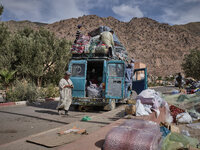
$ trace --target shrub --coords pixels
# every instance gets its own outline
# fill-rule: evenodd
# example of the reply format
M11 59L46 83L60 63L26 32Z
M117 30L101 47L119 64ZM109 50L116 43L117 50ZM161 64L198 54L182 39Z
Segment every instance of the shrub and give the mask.
M25 96L25 100L28 100L30 102L36 101L37 97L38 99L39 94L37 90L37 86L36 88L35 84L27 84L27 88Z
M45 96L48 97L55 97L59 96L59 92L58 88L56 88L53 84L49 84L51 85L48 85L47 89L46 87Z
M60 96L59 95L59 89L55 86L53 84L49 84L46 88L41 87L38 89L39 97L42 98L52 98Z
M6 96L6 100L9 101L14 101L12 102L21 101L31 101L29 102L35 101L38 97L37 87L33 84L31 84L25 81L25 82L16 81L16 83L15 83L13 88L7 91Z

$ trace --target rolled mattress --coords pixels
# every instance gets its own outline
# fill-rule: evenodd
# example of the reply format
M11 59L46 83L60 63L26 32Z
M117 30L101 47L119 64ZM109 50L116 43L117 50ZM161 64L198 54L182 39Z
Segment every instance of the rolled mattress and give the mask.
M162 134L161 134L159 125L157 123L150 121L141 120L137 119L126 120L123 124L110 130L106 136L105 141L103 146L103 150L159 150L160 148L160 143L162 138Z

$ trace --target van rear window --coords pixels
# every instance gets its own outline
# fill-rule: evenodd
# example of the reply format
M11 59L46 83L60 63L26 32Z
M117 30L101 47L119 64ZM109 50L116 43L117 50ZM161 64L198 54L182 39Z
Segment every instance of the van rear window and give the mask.
M123 77L124 75L124 64L108 64L109 76L116 77Z
M72 72L71 76L74 77L84 77L85 75L85 64L73 64L71 70L72 68Z

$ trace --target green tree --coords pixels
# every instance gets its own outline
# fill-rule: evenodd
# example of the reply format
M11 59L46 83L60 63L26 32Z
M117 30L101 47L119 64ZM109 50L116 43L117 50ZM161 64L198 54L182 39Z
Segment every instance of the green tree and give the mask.
M69 50L71 46L71 44L64 39L60 39L56 38L54 34L44 29L41 29L37 31L34 31L30 29L27 28L17 33L13 39L13 46L15 53L16 57L15 66L12 68L17 70L19 76L30 79L34 82L39 86L46 83L53 82L53 83L57 82L58 78L60 78L66 68L67 63L68 63L70 52Z
M4 7L1 5L0 6L0 17L2 15Z
M191 77L195 79L200 80L200 51L196 49L193 49L193 51L192 49L188 55L185 55L182 65L182 69L183 69L186 76L187 77Z
M3 69L12 70L12 64L15 60L16 59L15 54L11 47L12 47L11 41L12 39L12 37L9 31L8 30L7 25L6 27L3 23L1 24L0 25L0 70Z

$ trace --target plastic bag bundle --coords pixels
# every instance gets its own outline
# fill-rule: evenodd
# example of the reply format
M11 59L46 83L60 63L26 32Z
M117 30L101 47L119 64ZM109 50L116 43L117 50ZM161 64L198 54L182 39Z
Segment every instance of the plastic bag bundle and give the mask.
M185 112L183 113L181 113L176 116L176 121L179 123L192 123L192 117L188 114L190 113Z
M97 98L101 97L102 87L97 87L97 85L95 84L91 84L91 83L90 81L90 86L87 87L87 91L88 97Z
M145 110L145 108L143 104L142 104L140 100L137 100L136 105L136 116L150 115L149 114L149 112Z
M162 134L161 134L159 125L153 122L149 121L133 119L127 121L121 125L117 127L112 129L107 135L103 147L104 150L151 150L156 150L160 149L160 145Z

